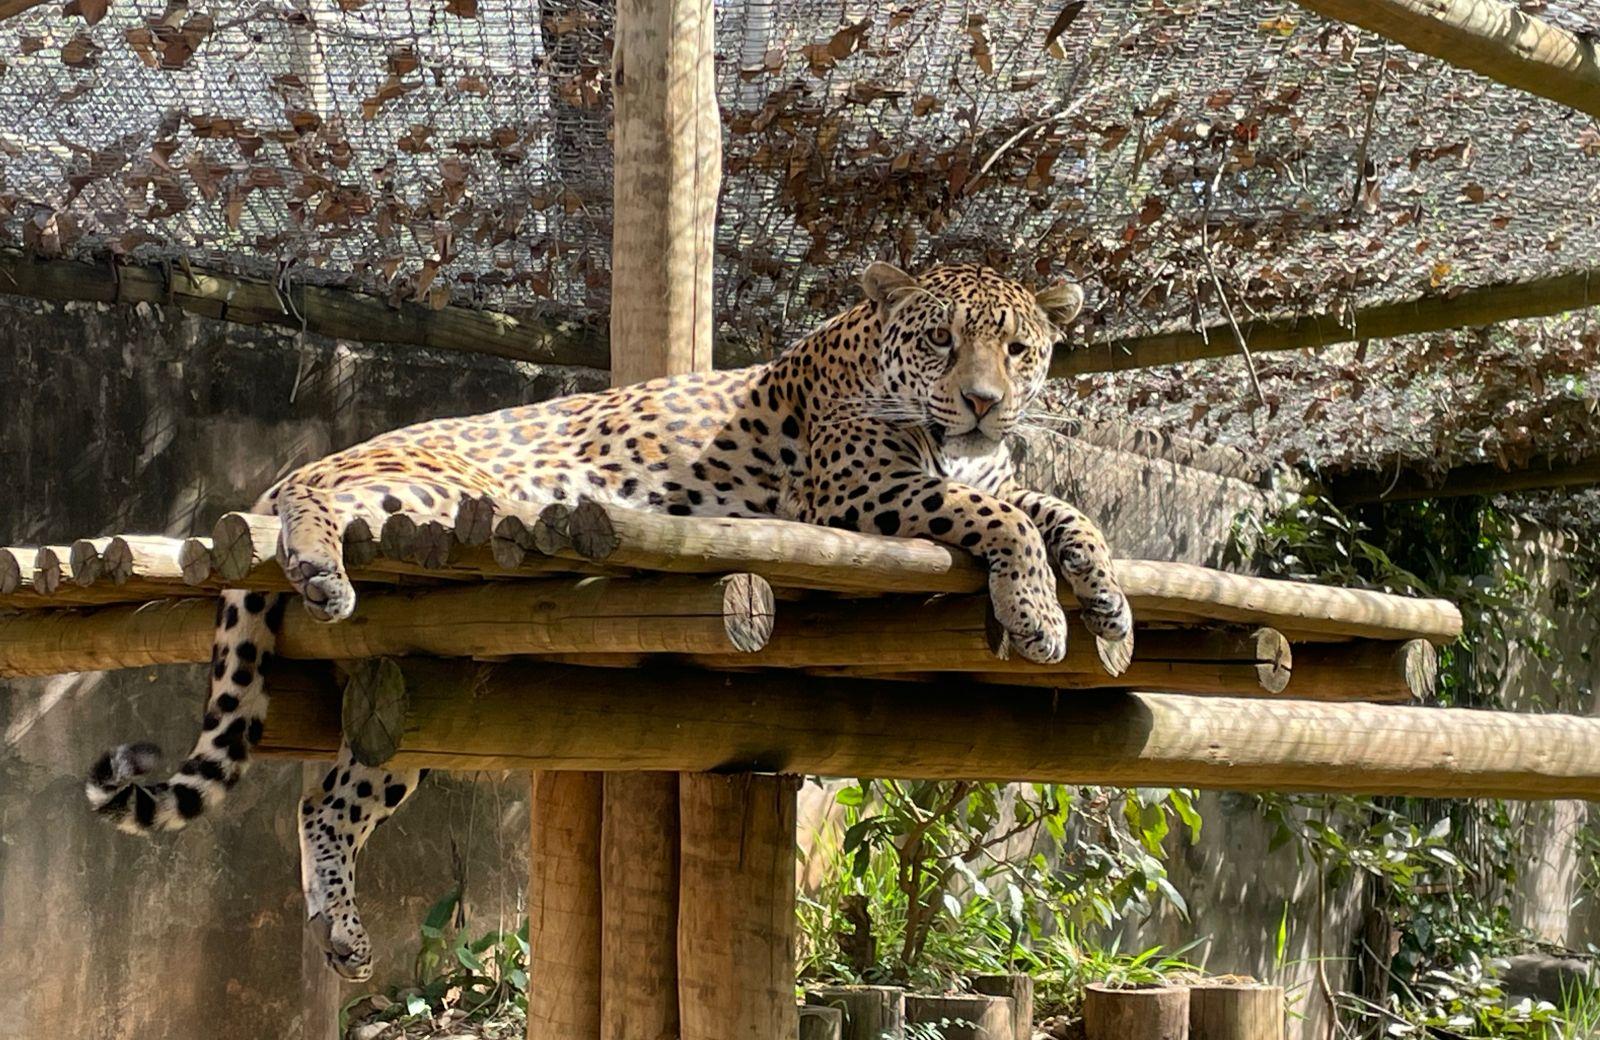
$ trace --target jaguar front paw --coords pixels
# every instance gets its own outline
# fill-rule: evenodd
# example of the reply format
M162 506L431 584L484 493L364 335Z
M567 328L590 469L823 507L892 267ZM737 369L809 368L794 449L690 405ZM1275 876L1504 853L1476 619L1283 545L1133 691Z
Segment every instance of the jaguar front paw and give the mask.
M1040 583L1027 583L999 579L991 581L991 594L996 618L1007 633L1009 645L1026 660L1040 664L1057 664L1065 658L1068 645L1067 621L1053 587Z

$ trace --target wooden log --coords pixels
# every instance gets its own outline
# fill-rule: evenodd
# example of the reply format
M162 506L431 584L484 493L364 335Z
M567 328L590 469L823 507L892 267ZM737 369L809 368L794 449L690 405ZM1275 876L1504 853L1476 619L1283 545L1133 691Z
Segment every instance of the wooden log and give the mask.
M529 1040L594 1040L601 1035L601 981L600 938L602 914L600 878L602 775L594 772L542 771L532 775L529 909L531 952L528 1025Z
M797 777L685 774L679 780L680 824L680 886L678 947L682 1040L776 1040L795 1037L799 1026L794 1008L795 888L795 841Z
M586 540L584 544L616 544L613 552L584 558L609 565L670 572L711 572L746 569L782 586L849 591L896 592L980 592L987 588L987 575L972 556L933 542L911 539L890 539L774 520L675 517L584 503L586 527L608 526L611 538ZM1334 637L1391 638L1421 637L1448 643L1460 634L1460 612L1447 602L1233 574L1187 564L1118 559L1115 572L1138 617L1201 618L1243 624L1259 624ZM1073 604L1070 591L1062 587L1063 603Z
M493 535L495 520L495 503L489 495L463 497L457 508L452 527L455 538L462 546L474 547L488 545Z
M70 562L70 546L41 546L35 551L31 581L32 591L41 596L53 596L62 589L63 582L68 581L73 577Z
M354 569L369 566L378 556L378 542L367 520L358 517L351 520L346 526L342 536L343 558L347 568Z
M406 699L405 680L393 659L379 658L358 662L351 668L344 688L341 710L342 735L357 761L369 767L382 766L398 750L401 730L406 716Z
M22 547L0 548L0 595L11 596L26 587L31 587L36 550Z
M1191 1040L1283 1040L1285 1033L1285 993L1283 987L1257 983L1229 983L1208 981L1189 987L1189 1020Z
M498 566L506 570L515 570L522 565L533 546L532 530L521 517L513 514L498 518L490 544L493 558Z
M224 514L214 525L212 536L212 569L224 582L237 582L275 563L280 526L277 517L235 512Z
M772 630L771 592L752 576L736 575L714 581L584 578L362 595L351 620L328 626L295 609L287 612L276 653L287 658L337 660L416 653L450 657L582 652L606 646L623 653L698 652L760 646ZM128 608L76 611L29 612L0 620L0 675L34 675L209 660L215 608L206 600L163 600Z
M614 91L614 218L612 244L611 368L613 385L625 385L657 377L712 368L712 288L715 236L715 210L721 178L721 141L714 72L714 8L711 0L618 0L612 63Z
M70 260L43 260L8 249L0 251L0 292L46 300L78 300L127 305L138 303L175 307L203 317L249 324L273 324L341 339L407 344L493 355L538 363L606 367L607 353L605 331L585 322L504 313L463 306L430 307L409 302L394 306L384 299L337 287L293 285L286 292L276 284L205 271L187 264L170 268L155 264L91 264ZM0 4L31 6L31 0L0 0Z
M1096 983L1086 987L1083 1014L1086 1040L1189 1040L1189 989L1183 986L1117 987Z
M403 661L410 709L396 763L407 767L788 772L802 774L1041 782L1522 799L1600 799L1600 719L1473 710L1092 692L1061 698L1027 696L960 678L922 684L820 678L790 673L709 676L692 668L604 672L544 662L483 664L417 659ZM269 753L332 755L340 743L337 713L326 714L327 685L294 678L298 666L283 661L263 746Z
M1021 973L998 975L983 975L974 977L971 981L973 990L977 993L995 997L1002 997L1011 1000L1014 1040L1033 1040L1033 1005L1034 983L1029 975Z
M1600 483L1600 456L1571 460L1542 456L1531 459L1517 469L1507 470L1494 463L1478 463L1455 467L1439 475L1413 468L1402 470L1398 477L1392 472L1358 471L1326 481L1328 498L1342 505L1355 505L1367 503L1499 494L1526 491L1588 486Z
M437 520L428 520L418 525L412 560L426 570L439 570L452 565L456 544L453 528Z
M212 576L212 544L209 538L195 538L182 539L176 557L183 583L190 586L200 586L206 584Z
M109 546L111 540L108 536L94 539L83 538L75 540L69 547L69 558L73 584L83 587L91 586L100 579L103 569L103 550Z
M603 777L604 797L601 818L601 1037L623 1040L654 1040L680 1036L677 941L679 904L679 777L671 772L610 772Z
M1010 998L973 994L907 994L904 1000L907 1026L922 1026L936 1030L941 1040L1014 1040L1015 1032L1012 1004ZM1143 1040L1142 1034L1123 1034L1120 1040Z
M1296 650L1294 679L1289 684L1288 695L1295 698L1337 701L1350 700L1397 703L1425 701L1434 693L1437 677L1437 651L1430 642L1419 640L1310 644L1303 644Z
M173 539L159 536L117 535L109 539L102 558L104 573L115 586L127 585L136 574L142 584L174 584L187 581L186 570L178 555L185 542L177 542Z
M552 503L541 509L531 527L531 546L542 554L550 556L561 554L571 549L569 530L570 508L562 503Z
M1356 25L1417 51L1473 71L1523 91L1548 98L1592 116L1600 117L1600 65L1593 41L1501 0L1297 0L1303 8Z
M838 1009L842 1016L842 1040L879 1040L883 1037L904 1040L906 1023L904 990L898 987L861 985L857 986L829 986L810 988L805 995L806 1004Z
M798 1032L799 1040L843 1040L843 1012L836 1008L802 1004L797 1006Z
M394 513L384 519L379 540L379 554L392 561L414 561L416 557L416 548L418 524L414 518L404 513Z
M1440 292L1405 301L1360 307L1342 314L1299 315L1242 322L1238 328L1253 353L1313 348L1368 339L1385 339L1448 329L1496 324L1513 319L1550 315L1600 305L1600 279L1592 269L1550 277L1467 289L1453 293ZM1219 323L1199 329L1187 328L1114 340L1082 350L1056 352L1051 361L1050 376L1061 378L1092 372L1119 371L1187 362L1207 358L1233 356L1239 352L1232 325ZM1329 2L1352 8L1364 5L1364 0L1306 0L1308 7Z

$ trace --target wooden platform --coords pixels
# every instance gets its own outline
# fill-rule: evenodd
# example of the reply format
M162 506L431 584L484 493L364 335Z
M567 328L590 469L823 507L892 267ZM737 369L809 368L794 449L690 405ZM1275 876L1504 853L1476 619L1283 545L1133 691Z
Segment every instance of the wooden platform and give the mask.
M917 679L958 672L993 684L1333 700L1402 701L1427 695L1434 680L1434 646L1458 635L1461 615L1450 603L1237 575L1189 565L1124 559L1115 565L1139 623L1131 661L1097 653L1094 640L1074 622L1070 654L1060 665L1037 665L1012 657L988 609L985 574L974 558L932 542L863 535L779 521L684 518L605 508L596 503L498 511L488 500L473 500L448 524L395 514L375 533L359 522L346 532L346 556L360 591L357 614L345 623L324 626L297 609L287 614L279 655L289 658L335 660L418 654L495 659L529 655L613 669L661 661L724 672L780 667L836 676ZM209 660L214 596L220 588L289 589L275 558L279 525L274 517L228 513L207 540L125 535L83 539L57 546L0 549L0 675L31 675Z

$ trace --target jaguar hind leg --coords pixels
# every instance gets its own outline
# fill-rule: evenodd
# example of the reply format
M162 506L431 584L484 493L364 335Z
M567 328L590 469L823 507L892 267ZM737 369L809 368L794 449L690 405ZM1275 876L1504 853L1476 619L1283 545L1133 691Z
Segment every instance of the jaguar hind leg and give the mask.
M323 948L330 966L344 979L363 982L372 974L371 945L355 903L355 864L360 851L377 826L386 821L415 790L426 771L406 771L364 766L356 762L348 746L342 747L337 762L326 773L319 788L306 792L299 805L302 886L309 925Z

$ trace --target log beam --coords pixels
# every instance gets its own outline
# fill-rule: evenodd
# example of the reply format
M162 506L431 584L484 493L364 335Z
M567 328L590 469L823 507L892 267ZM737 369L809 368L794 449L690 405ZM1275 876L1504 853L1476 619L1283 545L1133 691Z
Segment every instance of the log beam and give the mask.
M1368 339L1379 339L1494 324L1518 318L1540 317L1600 305L1600 271L1585 270L1551 277L1465 289L1452 295L1434 294L1406 301L1355 308L1341 316L1318 314L1270 318L1240 323L1239 330L1253 353L1314 348ZM1059 378L1090 373L1121 371L1237 355L1238 348L1232 325L1220 323L1197 329L1182 329L1116 339L1052 357L1050 375ZM1365 0L1339 0L1340 7L1366 7Z
M606 646L622 653L716 653L759 649L770 636L775 616L771 591L758 577L735 575L719 580L671 579L661 582L599 578L471 586L411 593L374 593L361 596L354 616L342 624L324 625L298 609L286 613L276 652L286 658L336 660L415 653L451 657L587 652ZM193 599L156 601L136 607L74 612L30 612L0 620L0 675L32 675L209 661L215 619L213 603Z
M1399 474L1361 471L1327 480L1328 498L1342 505L1499 494L1600 485L1600 455L1571 461L1539 457L1514 470L1508 470L1490 462L1458 466L1437 476L1409 468Z
M1090 784L1526 799L1600 799L1600 718L1471 710L1191 697L1155 694L1087 693L1069 698L1025 697L963 679L917 684L779 674L709 676L688 668L609 672L545 663L470 664L420 659L401 662L410 708L395 765L464 769L528 769L724 771L743 769L802 774L950 779L985 779ZM331 757L340 745L339 693L327 667L279 663L262 753L294 757Z
M604 336L582 322L529 317L456 306L433 309L410 301L396 306L381 298L347 289L300 284L284 290L271 283L199 270L184 264L168 269L154 264L120 263L94 264L62 259L36 259L10 249L0 251L0 292L46 300L175 306L197 316L252 325L265 324L363 342L393 343L492 355L526 362L605 368L608 363Z
M1600 117L1600 65L1593 42L1501 0L1296 0L1303 8L1358 26L1420 52L1529 93L1544 97L1592 116Z

